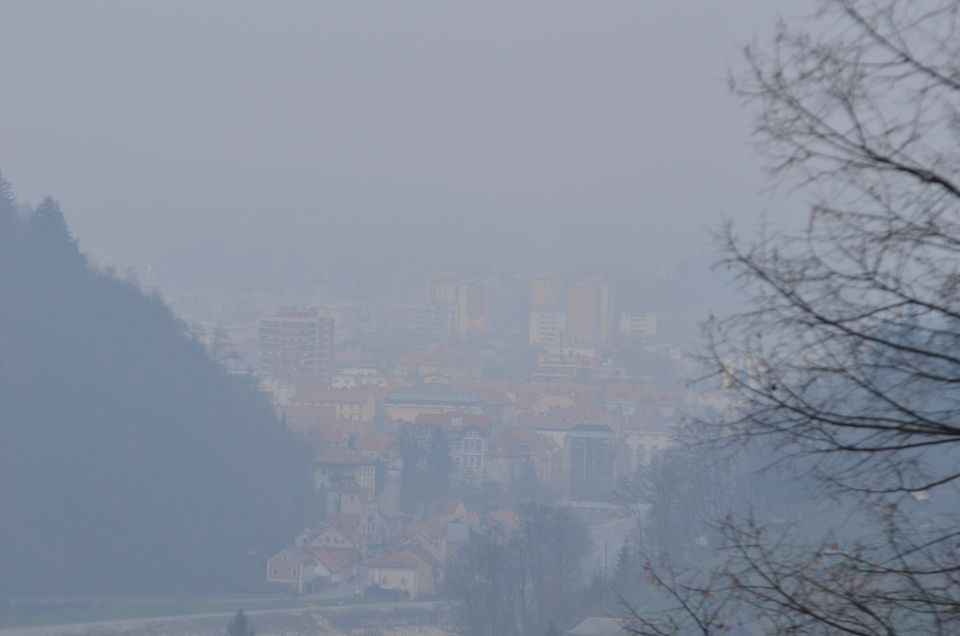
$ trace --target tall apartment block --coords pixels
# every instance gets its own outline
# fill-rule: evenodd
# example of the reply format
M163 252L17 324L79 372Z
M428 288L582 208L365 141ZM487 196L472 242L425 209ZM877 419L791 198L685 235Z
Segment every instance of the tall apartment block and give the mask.
M533 345L546 346L561 343L566 333L566 314L563 310L545 307L531 309L529 327L529 343Z
M566 316L564 302L563 285L558 275L543 275L531 279L531 296L529 326L529 344L543 346L560 342L566 334Z
M625 312L621 312L619 319L619 331L620 335L631 336L639 336L643 337L654 336L657 334L657 315L650 312L643 313Z
M446 308L455 313L456 329L456 336L461 339L466 339L474 335L488 332L490 323L490 286L483 282L458 281L447 275L435 280L428 280L426 286L426 298L427 306L433 308ZM449 312L439 312L436 319L445 322L452 318Z
M431 343L440 344L456 338L459 333L459 310L458 305L427 305L416 307L413 325L414 332L421 338Z
M458 330L460 339L466 339L475 334L482 334L487 332L489 328L490 293L488 284L478 282L467 282L459 285L458 292L459 323Z
M566 320L567 339L571 344L582 345L593 345L605 342L611 337L612 318L610 292L610 286L598 278L590 278L570 284L567 289Z
M563 287L559 275L545 275L531 279L531 309L560 309L563 304Z
M316 310L289 307L280 309L274 317L261 319L259 327L259 366L261 374L281 382L316 381L329 382L334 360L334 319L319 317Z

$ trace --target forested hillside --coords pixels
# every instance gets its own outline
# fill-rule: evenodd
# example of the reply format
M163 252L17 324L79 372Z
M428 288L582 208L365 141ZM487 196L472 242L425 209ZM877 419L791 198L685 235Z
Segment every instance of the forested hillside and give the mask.
M57 203L48 198L33 210L18 212L10 185L0 178L0 596L116 593L182 593L237 590L262 579L263 553L285 542L299 525L300 499L308 482L307 467L265 398L249 380L231 376L214 363L160 299L91 266L70 233Z

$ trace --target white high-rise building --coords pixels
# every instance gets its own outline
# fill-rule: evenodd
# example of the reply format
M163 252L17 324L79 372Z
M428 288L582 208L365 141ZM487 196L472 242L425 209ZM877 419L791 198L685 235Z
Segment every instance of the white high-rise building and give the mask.
M315 310L289 307L281 309L274 317L261 319L259 329L259 368L261 374L276 381L291 383L299 381L329 381L334 358L334 322L331 318L320 318Z
M649 312L643 313L622 312L619 317L619 334L626 336L636 336L645 337L657 335L657 314Z
M566 333L566 311L554 308L537 308L532 310L530 314L529 339L529 344L544 346L556 344L562 340Z

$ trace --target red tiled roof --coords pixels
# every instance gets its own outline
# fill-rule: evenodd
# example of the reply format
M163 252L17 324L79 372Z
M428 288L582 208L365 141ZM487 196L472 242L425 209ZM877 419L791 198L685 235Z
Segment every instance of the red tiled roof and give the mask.
M402 548L376 557L367 562L367 567L390 568L417 569L421 563L409 550Z
M347 540L357 547L362 544L363 538L359 528L359 519L357 514L349 514L345 513L339 515L337 518L317 528L308 529L306 532L309 536L309 542L311 546L315 545L326 548L335 548L338 546L330 546L326 544L314 544L318 536L332 528L336 530Z
M488 443L489 453L494 456L502 454L507 455L514 454L526 446L525 450L550 451L557 449L557 445L551 438L539 433L535 430L514 426L502 428Z
M417 533L421 533L431 540L436 540L443 536L445 529L444 524L437 521L424 521L417 524L413 529L412 535Z
M394 363L398 365L461 365L468 364L474 361L474 357L468 352L460 349L444 348L418 350L406 352L398 356Z
M355 435L356 446L359 450L374 451L379 451L386 450L392 447L396 442L394 437L387 435L380 435L368 433L359 433Z
M340 533L354 544L359 545L363 539L360 529L359 520L359 515L355 513L345 513L339 515L333 524Z
M332 574L352 567L359 560L359 550L347 548L324 548L314 548L312 552L320 563Z
M517 422L518 426L529 429L554 430L565 430L573 428L577 422L555 411L546 414L539 414L525 413L519 416Z
M510 383L506 381L484 380L479 380L471 382L455 382L456 386L465 391L476 393L480 395L484 403L489 404L509 404L510 400L507 395L510 391L511 387Z
M404 548L412 553L422 561L434 567L439 567L443 565L442 560L422 546L414 542L407 544Z
M313 565L316 560L315 555L309 549L302 547L288 547L283 550L274 557L280 556L286 553L290 559L301 565Z
M365 404L372 400L373 394L370 390L363 388L352 389L342 388L328 388L324 386L307 385L298 387L290 402L295 406L301 404L327 404L338 403Z
M332 448L320 452L315 459L315 463L322 464L355 465L372 463L372 460L365 457L358 451L350 448Z
M420 414L416 417L415 423L419 425L430 426L434 426L446 431L458 431L472 428L485 430L490 428L491 424L489 418L483 415L468 413L449 412L442 414L430 414L426 413Z

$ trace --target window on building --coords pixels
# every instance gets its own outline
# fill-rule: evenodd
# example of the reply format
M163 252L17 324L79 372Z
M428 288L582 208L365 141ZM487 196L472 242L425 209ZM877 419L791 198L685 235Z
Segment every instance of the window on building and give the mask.
M401 586L405 587L406 585L406 577L401 577L400 582Z
M382 576L381 579L381 585L387 585L388 581L387 577L386 576Z

